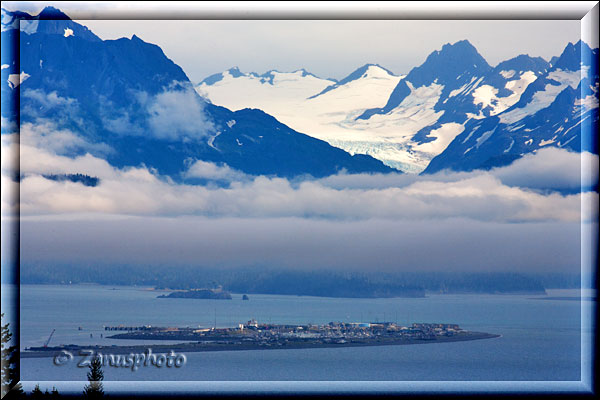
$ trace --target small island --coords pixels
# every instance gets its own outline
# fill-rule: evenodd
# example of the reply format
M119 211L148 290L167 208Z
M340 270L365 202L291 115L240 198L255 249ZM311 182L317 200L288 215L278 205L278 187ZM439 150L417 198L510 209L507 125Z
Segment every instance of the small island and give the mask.
M105 326L105 331L125 331L125 332L106 337L112 339L127 339L160 341L165 340L183 341L174 345L159 344L151 345L153 350L166 349L183 352L283 349L397 345L427 344L466 341L497 338L501 335L479 332L474 332L461 329L457 324L435 323L414 323L409 326L402 326L392 322L357 323L333 322L323 325L296 325L260 324L253 319L234 328L155 327L147 325L136 327L117 326L113 327ZM137 351L144 351L149 345L101 346L87 346L70 345L53 347L32 347L21 353L21 357L48 357L53 356L63 350L76 351L87 349L96 351L109 350L114 354L126 354Z
M160 295L156 298L176 298L199 299L206 299L229 300L233 299L230 292L220 289L193 289L185 291L177 291L173 292L168 295Z

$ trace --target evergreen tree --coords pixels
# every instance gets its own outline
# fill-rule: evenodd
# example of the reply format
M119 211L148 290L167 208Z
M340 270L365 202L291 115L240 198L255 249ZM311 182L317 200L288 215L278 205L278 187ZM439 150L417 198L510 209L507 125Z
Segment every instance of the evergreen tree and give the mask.
M19 354L16 346L9 346L12 336L9 327L9 323L6 324L1 326L1 397L3 398L10 392L10 398L21 398L25 396L17 375L17 366ZM1 315L2 321L4 318L4 312Z
M38 385L37 383L31 393L31 398L34 399L56 399L60 398L60 397L59 393L55 387L53 387L52 392L49 392L47 388L43 393Z
M31 398L35 400L44 398L44 394L41 390L38 383L34 388L31 393Z
M51 393L51 397L49 398L55 399L60 398L60 395L58 391L54 386Z
M100 399L104 397L104 393L102 381L104 378L103 372L101 366L101 361L99 357L95 357L93 361L89 364L89 371L87 374L89 384L84 387L84 397L88 399Z

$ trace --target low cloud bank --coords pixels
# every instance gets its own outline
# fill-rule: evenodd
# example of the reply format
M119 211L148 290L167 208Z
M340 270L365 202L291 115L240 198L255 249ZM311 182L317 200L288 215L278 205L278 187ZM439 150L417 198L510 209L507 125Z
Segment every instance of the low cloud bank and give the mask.
M375 175L337 175L322 179L291 181L281 178L248 176L227 166L189 159L186 177L228 181L226 186L177 184L144 167L114 168L102 159L88 153L74 158L59 155L62 147L77 146L84 148L88 145L81 139L63 131L46 134L41 130L25 130L21 138L21 172L24 177L20 184L22 216L88 213L151 216L201 215L215 217L240 217L273 218L290 217L347 220L363 220L373 218L422 221L455 218L514 223L532 221L580 221L580 201L598 201L598 194L594 192L569 194L547 193L534 190L552 184L570 188L579 182L580 155L556 149L523 158L513 165L486 172L446 173L424 176L411 176L403 174ZM74 182L48 180L42 174L74 174L78 173L98 177L101 182L93 188ZM14 150L10 135L3 135L3 153ZM3 183L10 184L10 175L3 164ZM584 219L594 219L597 215L585 215ZM550 160L554 160L560 166L552 167ZM597 159L595 155L582 156ZM49 143L54 136L59 139Z
M226 183L218 185L177 184L144 167L115 168L95 154L103 150L64 130L42 125L22 128L20 152L22 180L17 184L10 159L19 151L14 134L2 135L2 199L3 219L16 209L15 198L9 195L20 189L21 247L24 262L90 262L101 259L108 263L152 264L156 265L265 266L275 267L398 270L499 270L578 271L580 263L581 222L596 228L597 207L581 216L581 201L598 204L598 192L566 194L546 191L548 185L568 188L579 187L581 159L592 166L597 156L588 154L578 155L558 149L549 149L524 157L508 167L465 173L446 172L424 176L400 174L340 174L321 179L290 180L279 178L249 176L226 165L188 159L186 177ZM92 188L75 182L45 179L44 174L83 174L100 178L98 185ZM81 155L73 158L62 155L74 146L81 150Z
M470 172L458 172L445 170L434 174L426 175L404 174L362 174L348 175L340 174L324 178L320 181L327 186L340 189L350 188L363 189L370 189L392 187L403 187L420 181L443 182L453 182L483 176L495 177L506 186L517 187L546 191L573 191L581 188L585 191L592 189L598 182L598 156L587 152L577 153L553 147L549 147L534 153L528 154L507 166L495 168L488 171L478 170Z

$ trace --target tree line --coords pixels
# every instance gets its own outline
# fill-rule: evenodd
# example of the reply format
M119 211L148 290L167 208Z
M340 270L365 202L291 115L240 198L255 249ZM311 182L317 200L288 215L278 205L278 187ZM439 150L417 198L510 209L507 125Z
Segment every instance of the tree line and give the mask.
M363 272L344 272L332 269L317 269L295 270L279 268L251 267L226 268L222 269L198 266L118 265L92 264L70 264L50 265L41 262L24 264L20 268L20 282L27 284L65 284L92 283L110 285L146 286L161 289L180 289L184 290L222 286L224 290L237 293L281 294L344 297L374 297L421 296L424 291L442 293L543 293L546 288L577 288L580 284L580 275L576 273L496 272L434 271L414 271L392 272L377 271Z

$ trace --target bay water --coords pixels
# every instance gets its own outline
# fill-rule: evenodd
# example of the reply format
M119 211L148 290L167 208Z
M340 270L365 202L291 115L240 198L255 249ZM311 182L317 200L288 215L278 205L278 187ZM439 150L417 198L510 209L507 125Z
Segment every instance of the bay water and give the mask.
M395 346L202 352L185 354L187 362L181 368L147 366L135 370L105 366L105 382L157 381L202 382L291 381L482 382L534 381L551 382L577 382L582 380L582 355L586 358L586 348L582 346L582 335L590 337L593 326L582 329L582 305L591 301L543 300L547 296L531 295L430 294L423 298L354 299L251 294L248 301L241 300L242 294L233 294L233 300L167 299L156 298L161 293L146 288L92 285L22 285L20 289L20 347L43 346L54 329L49 345L74 344L101 344L105 345L154 344L146 341L108 339L104 326L152 326L232 327L254 318L259 322L283 324L325 324L332 321L355 322L393 321L405 325L415 322L457 323L462 329L499 334L499 338L472 341ZM52 358L22 358L21 363L21 380L31 382L62 382L85 381L87 369L78 367L76 361L56 367ZM579 296L579 290L548 290L548 297Z

